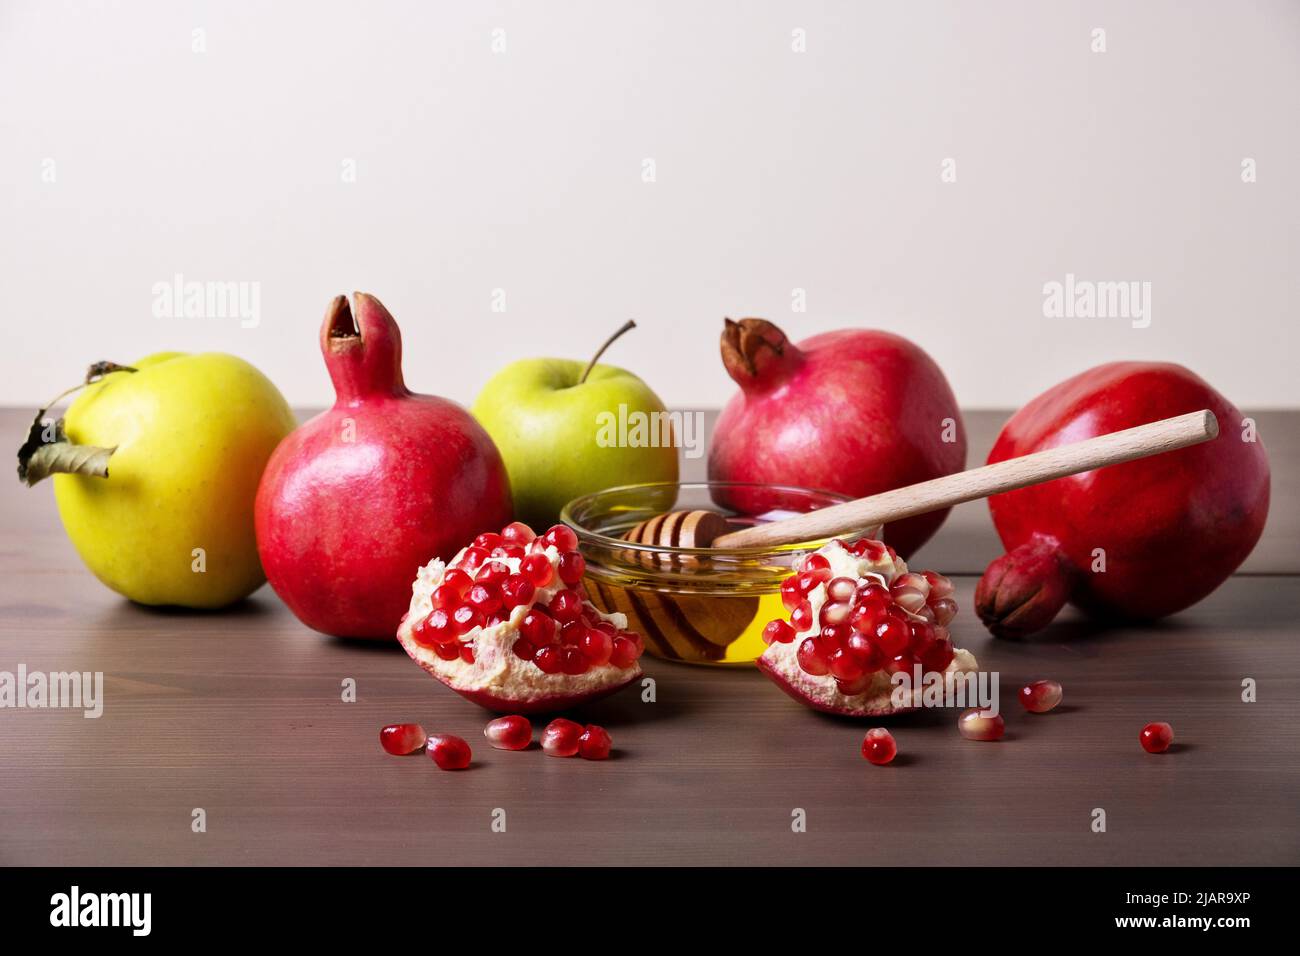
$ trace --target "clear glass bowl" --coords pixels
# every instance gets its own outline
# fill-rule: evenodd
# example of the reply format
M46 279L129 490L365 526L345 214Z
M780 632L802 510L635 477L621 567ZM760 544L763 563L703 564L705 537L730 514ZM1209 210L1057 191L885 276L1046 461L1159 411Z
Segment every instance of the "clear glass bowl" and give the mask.
M631 543L622 536L641 521L666 511L706 509L724 513L738 529L841 503L848 498L835 493L792 486L721 482L689 483L653 483L616 487L575 499L563 508L560 519L574 529L587 564L585 583L591 601L607 613L620 612L628 616L630 628L644 635L647 651L664 659L706 664L737 664L751 662L765 650L760 633L769 621L785 615L779 592L780 583L802 557L824 544L825 540L761 549L691 549ZM860 535L847 536L850 540L879 530L865 528Z

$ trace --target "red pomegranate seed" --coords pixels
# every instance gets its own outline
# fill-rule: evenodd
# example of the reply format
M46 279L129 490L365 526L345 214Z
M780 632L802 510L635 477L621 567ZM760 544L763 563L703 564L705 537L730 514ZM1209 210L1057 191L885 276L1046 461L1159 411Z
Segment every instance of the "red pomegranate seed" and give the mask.
M910 637L909 648L919 656L922 649L935 640L936 634L935 628L930 623L922 621L910 621L908 625Z
M886 616L884 606L871 601L871 603L858 603L849 617L850 626L863 634L874 634L875 630Z
M895 604L912 614L916 614L926 607L925 595L915 588L909 587L895 587L891 592Z
M841 647L845 645L850 635L853 633L847 624L840 624L838 625L828 625L822 628L820 635L827 644L836 647Z
M1166 751L1173 742L1174 736L1171 725L1166 722L1154 722L1146 725L1140 733L1140 741L1143 749L1152 754L1162 753Z
M554 674L559 673L561 669L561 650L559 646L554 644L543 646L538 648L533 659L534 665L545 674Z
M889 660L885 663L884 668L889 674L904 673L914 676L914 670L917 663L916 657L910 652L905 652Z
M580 746L580 739L585 729L580 725L564 718L557 718L546 726L541 737L541 747L546 755L561 757L571 757L578 753Z
M450 568L443 574L441 585L454 588L459 597L463 599L473 582L471 576L458 568Z
M792 626L779 618L768 623L763 630L762 637L765 644L782 643L789 643L793 641L796 633Z
M828 570L823 571L811 571L801 572L798 577L798 587L801 592L806 595L818 586L828 580L831 572Z
M618 668L628 668L638 659L639 655L636 644L627 638L621 636L613 639L609 663Z
M561 626L559 633L561 645L579 646L588 629L588 625L582 620L567 622Z
M524 616L519 625L520 634L536 647L544 646L553 642L555 638L555 622L545 611L538 607L533 607Z
M572 551L578 548L578 540L574 531L566 525L558 524L551 527L543 537L549 545L553 546L560 552Z
M804 596L798 585L799 581L797 576L787 578L783 581L780 588L783 606L789 611L793 610L804 602Z
M874 765L884 765L890 763L896 755L897 751L896 743L890 732L883 728L874 728L867 731L861 747L861 751L864 758Z
M550 614L561 623L578 620L582 613L582 598L573 590L560 590L552 598L548 607Z
M901 622L894 618L888 617L877 626L875 633L875 640L885 658L893 658L907 651L911 642L911 633L910 624Z
M1019 692L1019 700L1026 711L1033 713L1045 713L1050 711L1060 704L1063 696L1063 690L1059 682L1052 680L1037 680L1022 687Z
M947 625L956 616L958 609L956 602L950 598L945 597L932 602L929 606L934 615L935 622L940 625Z
M862 665L865 673L872 673L881 669L885 663L885 659L877 644L869 638L862 634L855 632L848 637L845 644L848 650L854 654Z
M965 711L959 716L958 725L959 731L964 738L979 741L996 741L1003 737L1005 730L1005 723L1001 714L993 715L984 709L974 708Z
M538 588L549 586L553 578L553 567L550 560L545 554L535 553L528 555L521 560L520 572Z
M501 535L494 532L484 532L477 536L473 542L473 546L479 548L489 551L493 548L503 543L503 539Z
M819 613L819 623L823 626L843 624L847 627L853 608L852 604L845 602L824 603Z
M612 741L607 731L598 725L587 724L579 739L579 746L578 753L582 758L592 760L602 760L608 758L611 750Z
M481 614L486 617L500 608L503 602L503 597L500 587L495 584L474 583L467 596L468 603Z
M468 664L473 664L475 660L474 648L472 643L460 644L460 650L459 655L461 660Z
M536 648L526 639L521 637L512 643L512 651L517 658L526 661L532 661L536 653Z
M435 588L431 594L431 603L433 608L440 609L453 610L462 603L463 596L453 585L441 584Z
M512 715L497 718L488 722L484 729L484 734L494 749L517 751L529 748L532 738L532 725L526 717L519 715Z
M482 625L483 619L479 611L470 604L466 604L457 608L452 615L452 625L457 634L464 635L474 628Z
M524 574L511 574L502 582L501 587L502 600L506 609L510 610L516 607L530 605L535 595L536 587Z
M439 644L434 645L433 649L436 655L443 661L452 661L460 658L460 644L454 640L452 642Z
M805 557L800 566L800 571L830 572L830 567L829 560L823 555L817 553L813 553Z
M847 648L839 648L829 655L829 666L831 674L838 680L851 683L861 678L865 673L865 669L857 655Z
M805 599L794 609L790 613L790 623L798 633L812 629L814 625L811 603Z
M589 627L607 634L612 638L618 636L618 630L612 622L601 619L591 623Z
M575 551L562 553L558 561L558 572L561 579L568 586L576 585L583 577L587 565L581 554Z
M919 659L924 673L943 673L950 665L956 653L950 641L940 638L933 638L920 650Z
M915 572L907 572L895 578L891 583L891 592L903 588L911 588L917 590L924 596L928 596L930 588L929 580L923 574Z
M950 597L954 591L954 587L949 579L943 575L936 572L927 570L922 573L929 585L929 593L928 598L932 604L936 600Z
M471 751L469 745L462 739L453 735L435 734L428 737L426 748L429 755L439 768L446 770L460 770L468 766L471 760Z
M489 551L483 548L473 546L467 548L459 563L461 567L470 572L474 571L489 557Z
M796 654L799 665L804 672L814 676L823 676L830 673L828 656L823 651L824 646L815 638L806 638L800 644Z
M841 576L830 580L826 585L827 593L827 600L833 602L849 602L854 598L857 587L856 581L851 578Z
M475 575L475 582L499 587L510 574L509 566L498 560L489 560L486 564L482 565Z
M836 680L837 688L841 694L852 697L857 696L867 691L873 681L873 675L865 672L861 677L854 681L850 682Z
M611 657L613 648L613 637L604 631L594 628L588 628L582 638L580 645L582 652L593 666L599 666L608 663Z
M425 731L419 723L402 723L384 726L380 732L380 744L387 753L395 755L405 755L413 753L423 748L427 739Z
M427 648L455 639L456 631L453 626L451 616L444 608L435 608L430 614L419 620L413 626L411 631L412 639L418 644Z
M522 522L516 521L509 524L502 529L501 536L504 541L514 545L527 546L536 536L531 527Z

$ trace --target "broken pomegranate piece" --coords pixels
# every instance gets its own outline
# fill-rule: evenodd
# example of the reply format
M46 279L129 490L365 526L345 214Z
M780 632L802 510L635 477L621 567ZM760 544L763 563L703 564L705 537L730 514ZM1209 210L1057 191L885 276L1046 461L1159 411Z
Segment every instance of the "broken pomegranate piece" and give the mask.
M429 674L469 700L493 711L517 714L559 711L614 692L642 676L639 660L645 645L640 635L628 630L624 614L604 614L587 601L581 579L586 564L576 550L577 540L573 530L559 524L538 537L524 524L515 521L498 532L482 533L447 564L436 558L418 571L407 616L396 634L405 651Z
M759 668L789 695L816 710L850 716L878 716L915 710L920 703L922 687L901 691L903 702L896 701L891 675L901 671L912 675L919 664L923 674L970 673L978 667L969 651L953 647L948 627L957 610L950 580L934 572L913 573L889 546L866 538L850 544L835 539L804 559L780 588L790 621L771 621L763 631L769 646L756 662Z

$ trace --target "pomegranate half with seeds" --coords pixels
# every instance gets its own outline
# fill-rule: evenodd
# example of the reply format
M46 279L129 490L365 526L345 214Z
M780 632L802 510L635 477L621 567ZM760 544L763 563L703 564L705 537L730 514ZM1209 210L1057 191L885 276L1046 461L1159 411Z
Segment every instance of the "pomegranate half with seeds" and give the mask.
M904 561L886 544L866 539L849 544L835 539L808 557L782 585L781 593L790 621L773 620L763 632L769 646L756 662L761 670L788 694L816 710L850 716L878 716L914 710L919 706L923 688L896 689L891 676L901 671L914 676L918 665L923 675L973 673L978 666L971 652L954 647L947 627L957 610L951 581L935 572L910 573Z
M539 537L526 525L516 521L497 532L483 533L446 563L436 558L418 571L408 611L396 634L407 653L435 678L469 700L493 711L516 714L558 711L615 692L641 676L639 661L644 646L641 636L628 630L624 614L604 614L587 601L581 580L585 567L573 530L558 524Z

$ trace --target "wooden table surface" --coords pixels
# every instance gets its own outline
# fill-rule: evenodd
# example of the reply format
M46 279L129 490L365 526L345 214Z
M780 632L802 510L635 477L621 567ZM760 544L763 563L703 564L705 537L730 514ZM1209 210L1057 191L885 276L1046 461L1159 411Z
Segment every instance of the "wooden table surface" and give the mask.
M1264 538L1240 574L1199 605L1155 627L1098 630L1069 614L1035 642L993 641L969 612L976 576L998 548L982 502L960 507L915 563L959 575L955 638L1001 675L1008 733L1001 744L978 744L958 737L952 712L926 712L890 720L902 754L890 768L873 768L857 754L864 726L804 710L753 670L709 669L645 660L658 700L645 704L634 690L589 706L578 715L609 727L618 753L607 764L492 751L480 737L486 715L428 678L397 648L328 639L302 628L267 587L236 609L218 615L160 611L130 605L86 573L62 533L48 485L25 491L11 476L0 491L0 670L104 671L106 703L99 720L60 710L0 709L0 863L7 864L1001 864L1300 864L1300 646L1300 511L1296 507L1300 412L1257 416L1274 468L1272 515ZM475 765L463 773L441 773L423 756L391 758L376 743L379 726L401 719L465 737L475 749ZM1022 681L1048 675L1064 683L1066 703L1052 715L1026 717L1012 698ZM1137 731L1149 720L1170 720L1180 742L1157 758L1140 751ZM971 463L980 462L1005 415L973 413ZM28 412L0 411L0 430L16 446ZM1258 681L1258 702L1240 701L1245 677ZM357 680L357 702L341 701L341 681ZM1091 831L1094 808L1106 810L1106 833ZM807 832L791 832L795 809L805 811ZM206 832L191 831L195 808L206 813ZM491 827L503 809L505 833Z

